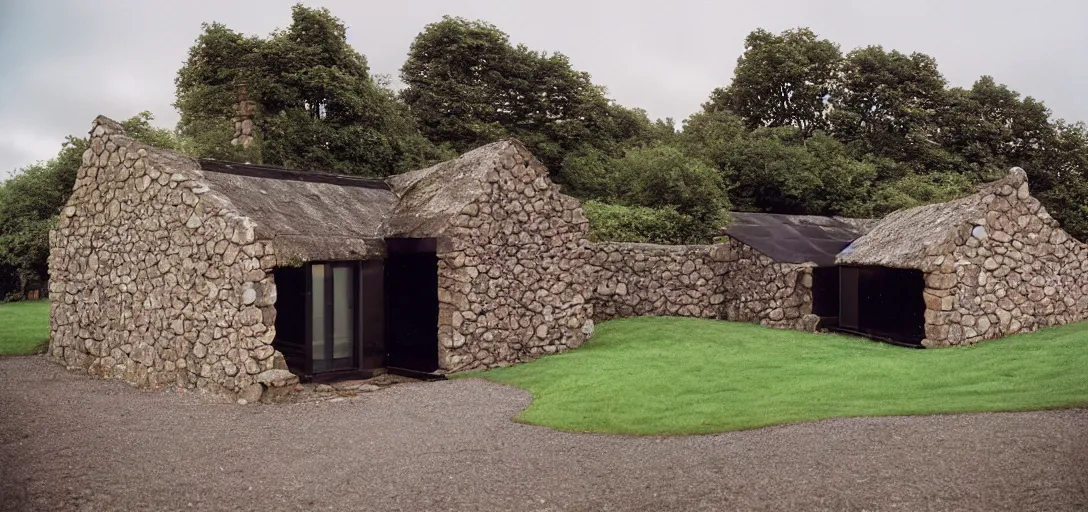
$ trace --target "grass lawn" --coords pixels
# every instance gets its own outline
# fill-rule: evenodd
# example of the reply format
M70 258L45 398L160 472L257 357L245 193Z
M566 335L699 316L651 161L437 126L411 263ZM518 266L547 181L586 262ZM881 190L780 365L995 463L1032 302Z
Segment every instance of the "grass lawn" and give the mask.
M20 355L33 353L40 344L49 337L49 301L45 300L27 301L0 304L0 355Z
M851 337L771 329L753 325L699 319L654 317L617 320L600 324L593 339L581 349L520 365L467 375L516 386L531 392L534 401L515 420L570 431L647 435L709 433L836 417L1046 409L1088 405L1088 323L1073 324L968 347L922 350L908 349Z

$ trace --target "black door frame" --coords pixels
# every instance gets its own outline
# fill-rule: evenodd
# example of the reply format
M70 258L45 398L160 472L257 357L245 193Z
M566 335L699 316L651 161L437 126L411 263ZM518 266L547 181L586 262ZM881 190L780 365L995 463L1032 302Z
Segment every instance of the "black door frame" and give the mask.
M360 261L342 261L312 262L305 265L304 300L305 304L304 351L302 370L307 380L330 380L353 377L368 378L384 365L384 339L383 262L379 260L364 260ZM352 356L338 362L333 358L334 345L332 339L334 317L333 268L352 268L352 279L350 284L352 307ZM326 271L323 277L325 314L322 328L326 334L326 342L323 356L330 366L315 372L315 360L313 356L313 269L314 265L324 265Z

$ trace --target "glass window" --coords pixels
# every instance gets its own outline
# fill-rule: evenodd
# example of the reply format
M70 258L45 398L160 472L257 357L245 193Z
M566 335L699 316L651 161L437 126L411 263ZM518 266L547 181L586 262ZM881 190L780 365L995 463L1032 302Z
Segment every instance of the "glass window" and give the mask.
M349 266L335 266L332 270L333 302L333 359L351 358L353 354L354 315L353 268Z
M326 304L325 285L326 265L320 264L311 265L312 288L311 286L312 298L311 310L312 314L311 320L312 346L312 355L315 371L324 370L327 363L325 359L326 333Z

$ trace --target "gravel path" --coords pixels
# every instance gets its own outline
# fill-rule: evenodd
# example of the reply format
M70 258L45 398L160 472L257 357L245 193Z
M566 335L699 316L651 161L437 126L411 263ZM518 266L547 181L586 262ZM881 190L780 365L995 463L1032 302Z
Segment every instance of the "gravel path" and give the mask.
M190 394L139 391L116 381L93 380L36 357L0 358L0 510L25 510L715 510L1088 510L1088 410L834 420L708 436L648 438L568 434L509 421L530 400L525 392L477 380L403 384L343 402L245 406L214 404Z

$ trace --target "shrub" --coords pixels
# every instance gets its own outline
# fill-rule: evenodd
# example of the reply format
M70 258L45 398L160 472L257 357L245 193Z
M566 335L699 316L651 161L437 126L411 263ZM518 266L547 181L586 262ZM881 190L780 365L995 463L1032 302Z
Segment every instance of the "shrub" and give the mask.
M597 242L631 242L669 244L700 244L711 243L720 230L717 226L709 230L706 225L697 221L690 216L678 212L675 207L669 206L656 208L610 204L597 201L587 201L581 206L590 223L590 239Z

